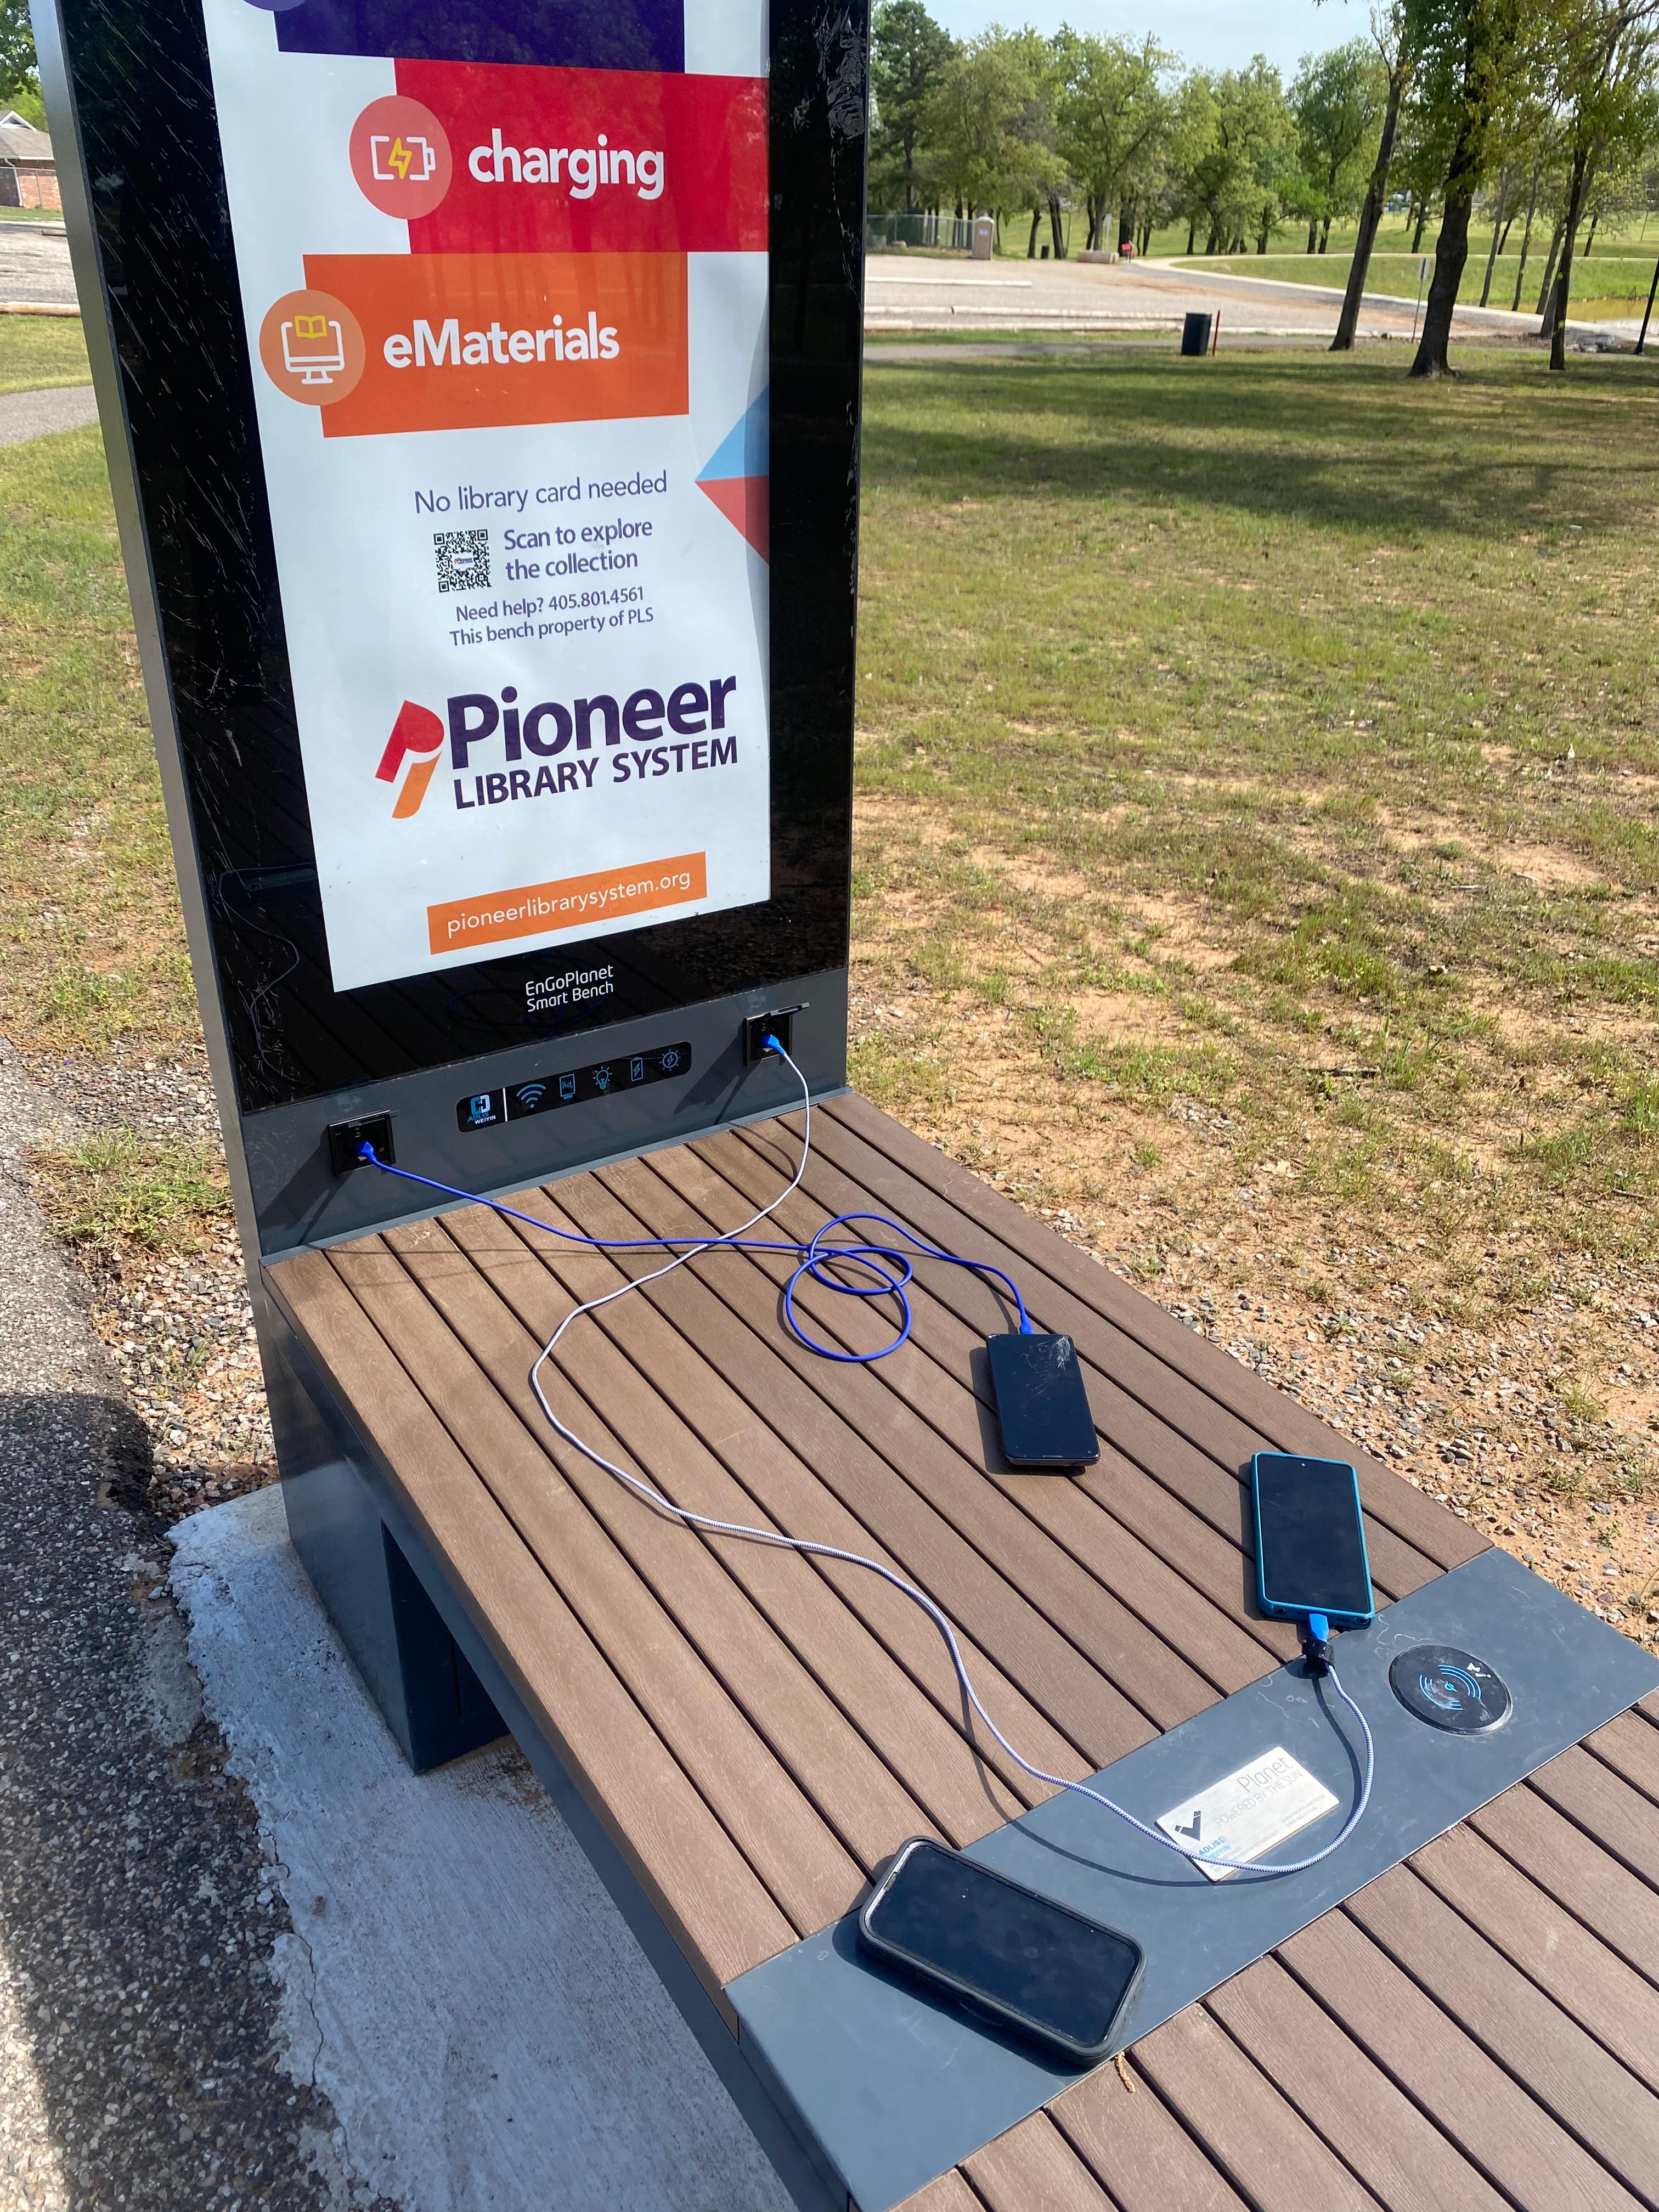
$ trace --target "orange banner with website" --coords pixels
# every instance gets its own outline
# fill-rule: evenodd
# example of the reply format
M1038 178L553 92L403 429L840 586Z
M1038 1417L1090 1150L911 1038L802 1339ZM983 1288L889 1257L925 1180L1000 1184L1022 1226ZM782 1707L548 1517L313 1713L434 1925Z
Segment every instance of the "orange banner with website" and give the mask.
M545 937L560 931L592 926L624 916L700 901L708 896L706 854L700 852L428 906L427 912L430 949L435 955L467 945L501 943L527 936Z
M306 255L307 300L345 325L343 343L330 321L328 340L352 366L327 396L316 392L325 434L331 438L481 427L685 416L689 404L686 260L676 253L546 253L543 254ZM289 349L303 378L306 360Z

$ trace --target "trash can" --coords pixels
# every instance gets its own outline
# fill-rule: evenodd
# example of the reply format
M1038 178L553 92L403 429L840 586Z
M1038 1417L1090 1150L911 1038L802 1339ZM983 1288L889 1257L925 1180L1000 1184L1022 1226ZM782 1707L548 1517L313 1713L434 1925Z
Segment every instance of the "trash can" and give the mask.
M1189 312L1185 314L1180 351L1182 356L1203 357L1208 353L1212 320L1212 315L1205 313Z

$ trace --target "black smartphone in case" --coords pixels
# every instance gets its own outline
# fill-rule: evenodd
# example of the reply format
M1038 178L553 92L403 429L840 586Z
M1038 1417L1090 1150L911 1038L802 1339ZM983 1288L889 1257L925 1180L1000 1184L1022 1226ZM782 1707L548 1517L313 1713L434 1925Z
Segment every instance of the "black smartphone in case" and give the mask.
M988 1340L990 1370L1006 1458L1014 1466L1037 1468L1067 1468L1096 1463L1099 1457L1099 1445L1082 1375L1072 1339L1065 1334L1015 1332L991 1336Z
M1374 1620L1375 1609L1356 1471L1349 1463L1297 1455L1259 1452L1252 1461L1250 1474L1255 1539L1258 1596L1261 1610L1271 1617L1297 1620L1318 1612L1337 1628L1361 1628Z
M929 1839L918 1838L902 1846L858 1917L859 1944L871 1955L1004 2030L1024 2039L1063 2066L1083 2069L1111 2054L1114 2033L1139 1984L1145 1957L1135 1942Z

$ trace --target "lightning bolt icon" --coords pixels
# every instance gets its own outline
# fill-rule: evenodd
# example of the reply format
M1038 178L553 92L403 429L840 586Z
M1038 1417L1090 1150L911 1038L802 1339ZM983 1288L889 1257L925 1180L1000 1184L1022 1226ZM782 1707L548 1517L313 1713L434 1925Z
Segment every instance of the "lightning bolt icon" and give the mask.
M410 151L399 136L395 141L387 156L388 164L397 173L400 180L407 181L411 159Z

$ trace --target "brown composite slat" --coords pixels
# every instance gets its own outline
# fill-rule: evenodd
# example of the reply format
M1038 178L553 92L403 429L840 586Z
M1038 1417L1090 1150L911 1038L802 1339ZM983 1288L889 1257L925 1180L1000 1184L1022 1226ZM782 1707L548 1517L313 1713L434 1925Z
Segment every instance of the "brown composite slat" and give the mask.
M1626 1713L1605 1724L1584 1740L1588 1748L1659 1808L1659 1729L1633 1713Z
M758 1337L688 1271L682 1270L609 1310L611 1316L646 1308L692 1351L701 1370L697 1384L681 1402L687 1417L752 1491L761 1508L792 1528L891 1564L932 1590L943 1553L954 1552L979 1589L993 1593L988 1570L925 1504L892 1480L890 1471L777 1356L770 1336ZM817 1569L872 1621L888 1648L955 1723L961 1715L960 1692L938 1632L910 1601L865 1571L821 1560ZM1010 1678L960 1627L957 1633L978 1690L998 1723L1039 1764L1069 1778L1083 1778L1091 1769ZM639 1237L647 1227L592 1178L557 1187L568 1218L588 1234ZM1033 1803L1054 1793L1007 1764L1004 1769ZM546 1193L526 1194L520 1204L532 1215L562 1218ZM526 1229L526 1246L544 1261L544 1242ZM831 1488L820 1469L839 1469L841 1490ZM842 1495L856 1498L864 1519L848 1510Z
M1659 1986L1659 1896L1534 1790L1516 1785L1469 1818L1468 1825L1569 1910L1576 1918L1653 1984Z
M1136 1546L1142 1545L1279 1662L1297 1650L1293 1630L1261 1619L1252 1608L1249 1572L1241 1556L1249 1534L1248 1505L1237 1479L1102 1376L1089 1376L1091 1403L1106 1449L1101 1467L1057 1486L1049 1479L1024 1477L1026 1510L1053 1513L1060 1498L1075 1491L1093 1498ZM963 1352L982 1345L984 1334L959 1318L971 1305L971 1295L955 1289L955 1271L927 1268L911 1297L918 1323L912 1337L958 1380L972 1381ZM981 1396L975 1447L993 1468L1002 1468L988 1401ZM856 1326L857 1309L830 1297L816 1308L831 1327L838 1321ZM776 1192L777 1159L771 1182L744 1177L744 1196L752 1201ZM693 1148L716 1171L730 1164L730 1153ZM809 1235L823 1216L815 1212L796 1218ZM661 1159L655 1164L666 1178L675 1180L677 1163ZM881 1325L866 1321L868 1342L880 1340ZM988 1293L981 1320L994 1320ZM1179 1493L1160 1486L1165 1481L1179 1482ZM964 1401L958 1420L971 1411Z
M1528 1786L1535 1790L1644 1881L1659 1889L1659 1821L1650 1802L1579 1745L1568 1748L1529 1776Z
M1659 2087L1659 1993L1561 1906L1466 1826L1461 1826L1411 1858L1409 1864L1437 1893L1650 2087ZM1658 1926L1659 1911L1648 1916Z
M1088 1607L1074 1638L1063 1633L1054 1615L1068 1610L1042 1582L1013 1582L1000 1548L1005 1534L1024 1536L1012 1510L982 1483L965 1480L962 1461L865 1368L829 1365L787 1339L777 1327L775 1286L757 1266L730 1255L706 1277L712 1289L760 1334L777 1340L779 1354L881 1458L889 1486L898 1478L937 1510L985 1562L1022 1623L1013 1647L991 1646L1066 1736L1102 1765L1153 1737L1158 1729L1103 1671L1092 1649L1095 1608ZM670 1206L670 1194L646 1163L605 1171L601 1179L645 1218L654 1215L672 1231L684 1228L684 1207ZM961 1606L934 1581L922 1583L948 1613L971 1620L982 1642L991 1643L987 1622L1006 1610L992 1591L984 1590L990 1604ZM1070 1685L1060 1695L1036 1687L1045 1668L1057 1689ZM1022 1540L1018 1549L1030 1559L1040 1547ZM825 1479L835 1482L838 1470L820 1462Z
M1155 1358L1070 1291L1031 1274L1031 1264L889 1167L881 1203L897 1218L954 1249L970 1249L1006 1268L1021 1284L1033 1320L1072 1334L1102 1420L1116 1443L1129 1449L1132 1431L1114 1407L1113 1390L1131 1395L1169 1432L1181 1436L1214 1464L1218 1476L1238 1491L1251 1454L1271 1443ZM1389 1596L1401 1596L1441 1571L1436 1561L1408 1543L1372 1508L1371 1486L1364 1493L1374 1581ZM861 1185L836 1164L814 1158L804 1182L812 1204L797 1199L786 1210L809 1235L823 1217L850 1210L860 1200ZM788 1159L787 1146L769 1129L734 1132L690 1148L698 1155L740 1176L727 1165L747 1151L761 1159L772 1178L767 1195L775 1194ZM987 1290L977 1304L956 1279L959 1270L925 1267L926 1295L974 1316L981 1335L997 1326L995 1305ZM1170 1448L1143 1441L1133 1455L1158 1476L1174 1465ZM1327 1431L1324 1449L1351 1455L1351 1448ZM744 1188L758 1196L763 1181L744 1176ZM1182 1470L1189 1484L1195 1471L1188 1461ZM867 1147L859 1147L861 1162L872 1158ZM1389 1474L1393 1488L1411 1488Z
M1133 2093L1126 2088L1115 2069L1108 2067L1062 2093L1047 2109L1047 2114L1123 2212L1169 2212L1173 2205L1187 2212L1245 2212L1244 2200L1144 2078ZM1132 2057L1131 2073L1140 2071Z
M859 1888L863 1870L799 1785L750 1715L742 1709L595 1517L447 1325L397 1256L371 1238L328 1255L344 1285L398 1350L422 1396L473 1463L487 1466L492 1491L545 1572L602 1650L799 1935L811 1933L843 1911ZM775 1696L770 1681L757 1685L756 1711L786 1740L795 1729L811 1736L817 1715L802 1708L798 1685L785 1680ZM453 1287L465 1283L489 1299L488 1288L450 1247ZM501 1334L511 1336L511 1317L492 1299ZM739 1635L748 1626L732 1609L726 1624Z
M960 1845L1018 1813L1019 1802L992 1799L958 1729L918 1690L828 1583L799 1554L738 1540L702 1537L646 1515L659 1593L668 1603L687 1547L706 1545L906 1788L904 1798L864 1785L881 1854L915 1833L919 1807ZM684 1421L688 1405L718 1379L641 1299L626 1299L579 1326L600 1336L580 1355L586 1395L599 1405L639 1470L677 1502L722 1520L777 1526ZM577 1298L599 1295L623 1279L609 1261L592 1255L532 1254L513 1229L492 1215L456 1216L442 1225L529 1333L518 1345L502 1348L509 1378L515 1353L522 1374L532 1344L544 1341L573 1302L559 1281ZM823 1789L834 1807L860 1793L858 1776L815 1770L811 1794ZM723 1391L725 1421L715 1420L729 1437L740 1403ZM610 1502L637 1521L641 1510L617 1486ZM692 1617L700 1611L699 1583L694 1577L683 1601ZM770 1440L748 1435L749 1460ZM527 1390L518 1401L531 1419Z
M906 2198L894 2212L984 2212L983 2203L957 2170L952 2170L940 2176Z
M1640 2200L1545 2111L1531 2092L1502 2068L1347 1915L1332 1911L1280 1948L1279 1955L1341 2029L1345 2029L1522 2212L1635 2212Z
M989 2212L1115 2212L1111 2201L1045 2113L1037 2113L963 2162L963 2169Z
M538 1347L475 1263L434 1221L392 1232L386 1241L416 1288L467 1352L496 1406L477 1408L481 1392L435 1349L424 1354L438 1407L474 1436L473 1419L489 1420L491 1462L519 1467L530 1490L557 1486L553 1457L570 1489L638 1579L639 1591L614 1577L638 1613L640 1648L653 1656L648 1680L656 1681L666 1650L683 1670L684 1657L664 1640L658 1612L670 1619L749 1726L728 1733L735 1758L747 1757L748 1729L765 1741L791 1786L777 1781L777 1841L787 1850L790 1830L809 1807L817 1816L802 1838L811 1871L799 1871L811 1931L847 1908L860 1886L845 1854L866 1874L901 1840L933 1825L768 1620L765 1611L698 1540L657 1514L554 1436L530 1389L526 1373ZM584 1368L596 1376L607 1407L605 1418L556 1373L544 1372L544 1387L559 1415L603 1452L626 1463L617 1425L629 1378L603 1338L584 1346ZM803 1601L829 1595L789 1554L746 1550L739 1565L775 1587L794 1585ZM469 1227L509 1247L529 1273L539 1274L511 1231L494 1217L472 1216ZM602 1548L569 1553L574 1604L586 1601L586 1561ZM630 1614L613 1615L617 1664L629 1654ZM702 1674L686 1673L690 1711L707 1688ZM657 1400L655 1419L676 1435L670 1408ZM593 1543L578 1515L563 1522L567 1544L573 1526ZM825 1852L815 1831L820 1824L840 1847ZM682 1452L701 1449L679 1431ZM463 1414L457 1393L463 1388L471 1403ZM792 1917L802 1890L790 1896Z
M1505 2200L1276 1960L1264 1959L1212 1993L1205 2006L1390 2212L1504 2212Z
M1407 1868L1401 1866L1378 1878L1349 1901L1346 1910L1459 2024L1638 2194L1649 2198L1659 2186L1659 2100Z
M931 1494L1021 1587L1041 1591L1049 1617L1097 1661L1161 1729L1175 1725L1215 1700L1215 1688L1081 1560L1085 1558L1116 1582L1121 1565L1111 1558L1114 1524L1085 1494L1072 1494L1068 1500L1077 1536L1070 1552L1003 1486L985 1480L985 1436L975 1400L930 1362L912 1353L866 1370L872 1389L857 1384L878 1429L908 1413L916 1418L909 1433L921 1443L905 1447L902 1465L913 1476L932 1474ZM848 1300L803 1283L796 1300L814 1327L863 1349L881 1340L881 1325L863 1300ZM653 1165L683 1194L717 1213L725 1212L712 1164L683 1155ZM1184 1624L1193 1634L1208 1638L1220 1672L1235 1669L1243 1642L1223 1615L1188 1603ZM1053 1505L1059 1488L1054 1477L1026 1476L1019 1488L1048 1487ZM763 1267L774 1281L788 1272L786 1260ZM1269 1670L1250 1651L1249 1680ZM776 1218L787 1226L793 1210L785 1207ZM836 1308L854 1309L850 1323Z
M1110 1511L1110 1475L1097 1470L1088 1477L1060 1480L1012 1468L1003 1458L989 1393L977 1392L971 1363L983 1353L984 1333L964 1325L950 1306L920 1285L912 1288L913 1346L929 1355L926 1360L899 1358L879 1370L884 1380L977 1469L984 1469L1020 1511L1040 1526L1225 1695L1272 1670L1280 1656L1243 1627L1243 1583L1235 1564L1221 1603L1170 1565ZM886 1324L865 1306L811 1285L797 1294L816 1321L860 1350L882 1340ZM751 1202L765 1194L772 1170L757 1158L757 1170L744 1174L744 1161L728 1148L720 1158L697 1147L710 1167L742 1176L742 1195ZM778 1218L810 1235L819 1216L799 1204Z
M1376 2201L1316 2135L1276 2087L1203 2009L1194 2006L1159 2027L1134 2047L1135 2069L1150 2080L1207 2152L1248 2197L1278 2212L1373 2212Z
M385 1464L395 1470L411 1520L460 1593L504 1672L734 2033L737 2022L722 1988L739 1973L788 1945L791 1926L557 1593L322 1255L307 1253L270 1271L285 1305L321 1370Z
M1033 1219L1024 1210L855 1094L837 1098L815 1117L836 1123L892 1162L1060 1281L1178 1374L1185 1376L1280 1449L1329 1455L1335 1431L1170 1315ZM1378 1462L1342 1438L1343 1454L1358 1466L1366 1507L1443 1567L1455 1566L1490 1547L1488 1543Z

